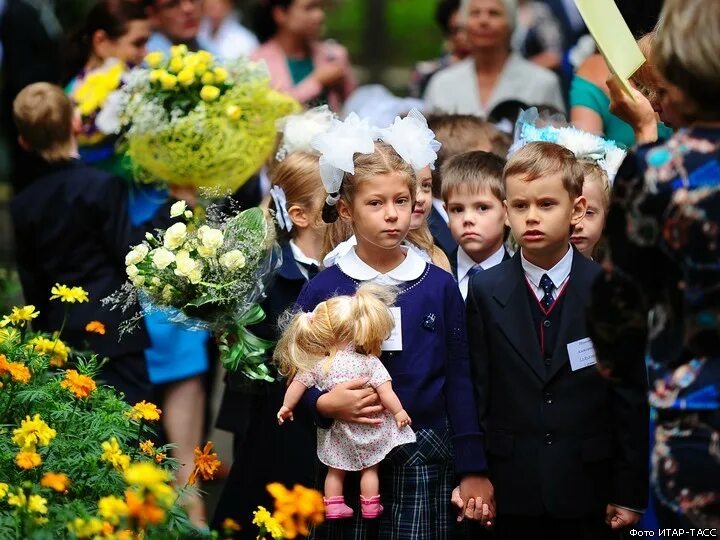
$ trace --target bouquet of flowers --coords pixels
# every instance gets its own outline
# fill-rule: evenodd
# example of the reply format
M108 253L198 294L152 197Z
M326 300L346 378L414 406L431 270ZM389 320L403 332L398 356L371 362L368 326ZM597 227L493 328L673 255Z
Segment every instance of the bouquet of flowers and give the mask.
M147 67L135 68L127 73L120 88L108 97L106 105L98 116L97 125L104 133L123 134L124 149L132 162L134 175L140 181L169 183L234 191L257 171L274 149L276 136L275 121L300 108L296 101L269 88L269 76L265 67L243 58L222 64L206 51L189 52L183 44L172 48L169 58L161 52L152 52L146 58Z
M263 354L272 346L272 342L260 339L248 331L245 327L260 322L265 316L257 302L263 294L266 279L282 260L276 241L273 223L260 208L251 208L230 217L212 206L203 219L194 218L182 200L171 207L171 216L183 219L155 235L148 233L144 242L134 247L126 256L126 270L133 287L123 289L118 296L108 298L109 303L126 305L128 291L132 297L137 290L150 302L143 302L144 309L176 308L181 313L172 319L192 325L191 319L199 319L202 326L210 328L216 333L224 366L230 370L238 370L251 379L273 381L268 368L263 361Z

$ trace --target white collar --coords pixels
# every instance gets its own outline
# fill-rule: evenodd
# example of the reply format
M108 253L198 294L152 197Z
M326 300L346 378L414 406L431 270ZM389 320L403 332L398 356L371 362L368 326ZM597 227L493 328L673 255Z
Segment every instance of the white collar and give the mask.
M458 281L461 281L468 273L472 268L479 264L482 269L485 270L497 265L502 261L505 255L505 248L503 244L500 248L485 260L477 263L466 253L462 247L458 247L457 260L457 275Z
M306 264L311 264L320 267L320 262L307 256L296 244L294 240L290 240L289 243L294 258L297 263Z
M375 279L383 275L398 281L403 282L411 281L419 278L425 270L427 263L413 250L406 247L402 247L406 254L404 261L400 263L397 267L384 274L371 267L361 260L356 253L355 247L337 259L336 263L343 273L359 281L366 281Z
M445 222L447 225L449 222L449 216L446 210L445 211L444 203L441 199L433 198L432 201L432 205Z
M543 269L527 261L521 251L521 263L525 274L527 278L535 288L540 288L540 281L544 273L548 275L557 289L559 289L569 277L571 271L573 259L573 250L571 246L568 246L568 251L558 263L549 270Z

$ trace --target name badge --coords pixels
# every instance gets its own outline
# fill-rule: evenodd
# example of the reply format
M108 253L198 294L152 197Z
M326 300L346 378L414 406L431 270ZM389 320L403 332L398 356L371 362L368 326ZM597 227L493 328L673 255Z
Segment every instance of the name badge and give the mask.
M402 332L401 309L400 307L389 307L390 311L393 317L395 324L388 339L383 342L382 349L384 351L402 351Z
M585 338L580 340L567 344L567 348L572 371L575 371L597 364L597 360L594 346L590 338Z

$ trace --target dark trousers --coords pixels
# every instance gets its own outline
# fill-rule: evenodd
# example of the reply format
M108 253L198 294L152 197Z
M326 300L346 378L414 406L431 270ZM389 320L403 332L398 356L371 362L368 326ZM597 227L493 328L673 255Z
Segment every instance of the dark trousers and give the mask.
M622 538L620 534L612 531L609 526L605 524L603 516L574 519L560 519L547 516L501 516L497 518L494 533L495 540L522 540L526 539L539 540L618 540Z
M150 381L144 353L138 352L112 358L104 364L97 378L99 382L113 387L124 395L124 399L128 404L133 405L143 400L152 401L154 397L153 387Z

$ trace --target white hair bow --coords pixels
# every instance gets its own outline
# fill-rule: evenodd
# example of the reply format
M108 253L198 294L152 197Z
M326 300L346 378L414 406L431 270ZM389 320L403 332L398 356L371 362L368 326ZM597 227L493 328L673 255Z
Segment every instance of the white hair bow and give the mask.
M276 160L281 161L288 155L297 151L313 152L312 141L315 136L328 130L333 119L338 118L326 105L322 105L299 114L289 115L277 121L277 130L283 134L282 143L276 155Z
M292 229L293 223L287 211L287 202L286 195L282 187L276 185L269 191L275 205L277 222L281 229L286 229L289 233Z
M396 117L394 123L386 129L380 130L380 138L385 142L393 147L397 153L417 171L429 166L434 169L434 163L437 158L437 151L441 148L441 143L435 139L435 134L428 128L427 119L416 109L412 109L405 118Z

